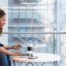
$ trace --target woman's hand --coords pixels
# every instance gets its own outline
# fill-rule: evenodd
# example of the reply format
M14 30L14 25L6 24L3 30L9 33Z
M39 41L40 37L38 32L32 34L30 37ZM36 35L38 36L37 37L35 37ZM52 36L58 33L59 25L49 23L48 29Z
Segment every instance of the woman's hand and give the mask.
M11 52L2 47L0 47L0 52L1 52L7 55L14 56L21 56L23 54L20 52Z
M14 56L22 56L22 53L18 52L12 52L11 55Z
M22 46L20 44L16 44L12 46L13 47L11 48L16 50L21 48Z

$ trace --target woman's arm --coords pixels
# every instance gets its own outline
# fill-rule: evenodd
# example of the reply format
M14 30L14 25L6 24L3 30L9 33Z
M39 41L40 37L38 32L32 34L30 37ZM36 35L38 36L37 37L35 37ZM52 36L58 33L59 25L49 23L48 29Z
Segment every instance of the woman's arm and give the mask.
M9 49L13 49L13 47L8 45L5 45L1 47L4 47L2 48Z
M13 56L19 56L23 54L19 52L11 52L2 47L0 47L0 52L1 52L8 55Z
M12 46L6 45L4 45L3 48L8 49L17 49L21 48L21 45L20 44L16 44Z

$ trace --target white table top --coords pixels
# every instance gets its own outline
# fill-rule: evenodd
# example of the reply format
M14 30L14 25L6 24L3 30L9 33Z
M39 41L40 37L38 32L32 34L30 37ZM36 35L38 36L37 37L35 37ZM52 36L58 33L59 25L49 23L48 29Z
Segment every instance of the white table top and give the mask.
M23 56L19 57L21 56L17 57L19 56L13 57L12 56L12 60L20 62L49 62L60 61L61 59L61 57L59 55L46 53L34 53L34 57L35 56L39 57L36 59L28 59L28 57L21 57Z

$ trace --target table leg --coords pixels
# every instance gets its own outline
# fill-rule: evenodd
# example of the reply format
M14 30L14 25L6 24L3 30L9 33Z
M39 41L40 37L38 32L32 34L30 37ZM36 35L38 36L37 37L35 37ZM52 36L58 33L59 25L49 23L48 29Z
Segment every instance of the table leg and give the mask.
M13 60L11 60L11 66L15 66L13 64Z
M56 60L53 64L53 66L58 66L58 62ZM45 62L44 64L43 62L41 66L44 66Z
M53 66L58 66L58 62L56 60L53 64Z
M33 66L34 66L34 64L30 62L29 62L25 65L28 66L30 64Z
M35 66L30 62L25 65L28 66L30 64L33 66ZM40 66L38 64L34 62L36 65L36 66ZM21 63L18 65L21 66L23 64Z
M44 66L45 63L44 62L40 65L43 66Z
M16 62L14 60L13 62L13 66L16 66Z
M15 61L11 60L11 66L16 66Z
M34 63L38 66L39 66L35 61Z

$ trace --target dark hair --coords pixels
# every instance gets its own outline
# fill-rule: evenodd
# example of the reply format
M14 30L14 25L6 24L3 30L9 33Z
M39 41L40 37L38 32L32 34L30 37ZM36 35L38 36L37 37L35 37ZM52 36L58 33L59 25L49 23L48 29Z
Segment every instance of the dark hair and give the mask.
M5 15L7 14L2 10L0 8L0 18L4 16ZM0 35L2 33L3 29L0 25Z
M1 9L0 10L0 17L2 17L7 14Z

